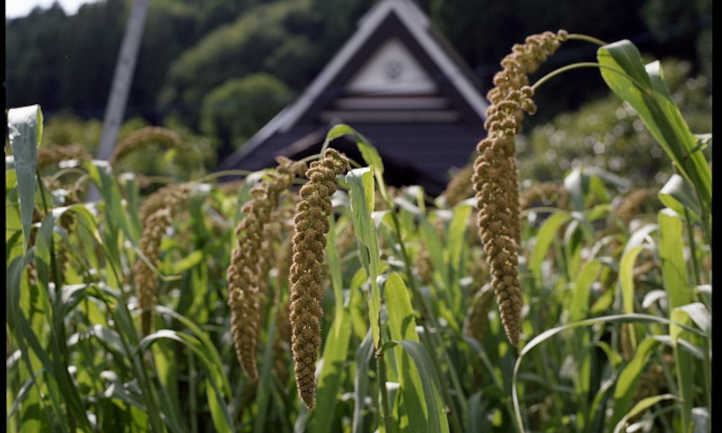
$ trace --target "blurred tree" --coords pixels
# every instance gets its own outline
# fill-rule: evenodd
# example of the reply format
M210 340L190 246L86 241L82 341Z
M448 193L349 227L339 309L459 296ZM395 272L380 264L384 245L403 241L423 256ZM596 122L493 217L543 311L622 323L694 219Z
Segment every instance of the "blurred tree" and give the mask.
M63 32L55 36L62 42L59 52L47 54L63 59L61 66L54 73L59 77L58 90L62 99L63 107L72 107L73 111L83 116L102 118L109 93L110 86L127 16L124 0L108 0L104 3L94 3L83 5L75 15L68 17ZM43 105L42 99L37 101Z
M95 119L85 120L67 111L63 111L47 119L44 124L43 131L43 138L40 146L47 147L51 147L57 145L64 145L77 144L82 146L87 150L90 155L94 154L98 147L102 126L102 121Z
M48 10L36 8L25 18L13 20L6 20L6 75L7 105L11 107L41 103L45 112L52 112L62 107L67 106L62 94L58 90L61 86L63 77L57 73L68 60L63 54L63 40L58 36L65 34L67 18L62 8L56 2Z
M198 107L207 93L230 78L260 72L271 74L283 81L294 90L299 91L311 81L333 54L335 50L353 30L357 15L365 10L360 0L351 0L342 6L329 0L285 0L257 6L245 12L234 22L216 29L187 51L171 65L166 82L161 91L159 101L193 126L199 123ZM338 16L328 15L338 12Z
M274 76L295 92L303 90L355 30L360 16L371 7L368 1L359 0L153 0L127 109L128 117L141 116L154 125L171 115L197 132L201 129L201 108L207 95L227 81L262 72ZM675 56L692 62L694 73L704 73L710 91L712 61L711 0L603 0L579 6L576 0L560 0L554 3L525 0L415 0L430 16L432 21L470 66L482 92L487 92L500 61L512 45L531 33L560 28L590 34L608 41L630 38L644 51L659 57ZM67 17L58 4L46 10L36 9L29 16L6 21L7 103L10 107L40 103L47 117L66 109L84 117L102 117L131 0L107 0L83 5L75 15ZM545 101L544 109L528 120L528 126L540 125L562 112L576 108L606 94L606 89L596 70L575 70L567 80L553 80L540 89L539 99ZM550 58L536 77L569 62L594 59L596 46L572 40L559 52Z
M647 0L642 11L645 22L655 40L664 45L666 55L684 58L688 57L690 53L696 53L702 73L706 74L711 90L712 68L712 0Z
M219 159L237 149L291 100L292 93L288 87L282 82L270 75L261 73L249 75L239 79L232 79L215 88L204 98L201 113L201 129L206 134L217 137L226 145L218 149Z

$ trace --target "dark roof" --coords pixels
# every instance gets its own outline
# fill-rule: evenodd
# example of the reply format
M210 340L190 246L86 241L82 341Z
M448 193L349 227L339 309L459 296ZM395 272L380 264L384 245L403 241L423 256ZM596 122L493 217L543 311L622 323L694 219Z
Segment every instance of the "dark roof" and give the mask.
M467 68L445 40L431 28L428 19L412 0L383 0L376 4L360 21L359 28L297 100L278 114L239 150L221 163L221 169L238 168L256 170L271 166L276 155L282 154L290 157L318 152L328 129L335 123L346 122L366 136L378 150L387 166L385 176L388 183L418 183L434 194L440 192L447 181L447 173L450 168L463 166L484 132L482 127L487 103L473 84ZM393 95L349 94L347 84L385 42L391 39L399 40L437 86L435 93L397 97ZM357 105L351 110L345 109L353 98L373 101L371 108ZM393 100L406 104L401 108L393 106ZM392 109L379 109L379 103ZM408 174L419 176L413 180ZM397 173L396 167L406 173Z

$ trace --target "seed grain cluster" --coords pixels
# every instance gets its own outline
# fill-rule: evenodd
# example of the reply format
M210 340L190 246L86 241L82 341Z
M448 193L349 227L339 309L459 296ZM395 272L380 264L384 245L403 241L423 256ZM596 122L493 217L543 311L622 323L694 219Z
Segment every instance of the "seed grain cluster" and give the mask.
M341 154L333 149L328 149L324 152L322 160L312 162L305 176L310 180L300 189L300 200L296 208L292 249L293 253L290 274L290 318L292 333L292 348L298 392L300 397L309 409L313 409L315 396L315 365L321 341L320 322L322 311L321 304L323 281L325 273L324 260L324 252L326 244L326 234L329 229L328 217L332 210L331 196L336 190L336 176L345 173L350 168L348 160Z
M524 44L514 44L512 52L501 61L503 69L494 76L495 87L488 92L487 97L491 104L487 111L487 119L484 124L488 136L477 145L479 155L475 161L472 181L476 195L478 212L477 225L492 276L492 282L505 331L510 342L517 347L519 340L522 300L518 277L518 251L521 231L519 212L518 172L516 160L515 137L520 131L524 112L534 114L537 108L532 99L533 91L526 76L536 70L559 46L566 39L567 33L562 30L556 34L548 32L527 37Z
M474 171L474 166L470 163L459 170L451 179L442 195L449 206L454 206L460 202L474 195L474 192L471 181Z
M140 242L140 249L148 262L140 258L136 261L133 267L133 275L138 297L138 303L141 310L141 330L143 335L147 335L151 331L152 309L156 303L156 295L159 284L158 279L150 265L157 266L158 262L160 243L168 228L172 223L173 218L182 207L191 190L191 186L187 184L179 184L164 187L155 192L143 203L140 213L143 230Z
M256 380L258 376L256 361L256 348L261 326L261 310L266 298L265 290L270 262L268 254L264 252L264 239L268 233L265 228L271 219L271 214L278 205L280 194L288 188L296 175L303 173L306 165L284 158L278 158L279 165L276 170L267 174L266 179L260 182L251 189L252 199L245 203L242 210L245 215L236 228L235 233L238 239L236 248L232 252L230 265L227 271L227 278L229 286L228 304L231 311L231 331L238 360L245 372L251 380ZM271 249L266 241L265 249Z
M535 203L548 201L555 202L557 207L561 209L567 209L568 205L568 191L562 186L552 182L544 182L535 185L525 191L520 198L520 205L521 209L527 209Z
M180 136L176 133L168 129L161 127L144 127L132 133L118 144L115 148L109 160L112 166L125 156L144 146L151 145L156 143L166 148L177 146L181 141Z
M488 327L488 319L487 315L492 303L494 293L490 284L486 284L474 294L464 322L464 334L475 339L479 342L482 341Z
M78 145L67 145L63 146L55 146L48 148L37 148L37 168L39 171L56 164L62 161L75 159L80 160L87 160L91 159L90 154L82 147Z

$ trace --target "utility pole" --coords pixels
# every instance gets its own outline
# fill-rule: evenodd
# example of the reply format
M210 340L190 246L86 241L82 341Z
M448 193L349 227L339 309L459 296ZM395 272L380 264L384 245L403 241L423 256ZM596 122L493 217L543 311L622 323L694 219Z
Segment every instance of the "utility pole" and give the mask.
M124 113L132 80L150 0L135 0L131 9L115 70L109 99L105 112L101 140L97 158L106 161L112 153L118 132L123 120ZM99 198L98 191L91 187L88 198L92 201Z

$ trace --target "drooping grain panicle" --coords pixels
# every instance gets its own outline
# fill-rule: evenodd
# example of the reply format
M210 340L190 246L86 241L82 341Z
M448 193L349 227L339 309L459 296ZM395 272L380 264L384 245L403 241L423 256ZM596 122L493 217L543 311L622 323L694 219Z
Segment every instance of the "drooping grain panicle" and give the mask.
M656 199L656 191L651 188L643 188L634 190L628 194L616 209L615 212L616 216L625 223L627 223L640 213L640 211L648 201Z
M486 94L490 104L484 126L488 135L476 146L479 154L474 163L474 172L472 179L477 202L477 225L492 276L492 283L499 307L502 323L511 345L518 346L520 330L522 299L518 276L518 254L521 232L519 208L518 172L516 159L515 136L520 132L523 113L534 114L537 108L532 99L533 91L529 84L527 74L534 72L548 56L554 53L566 38L567 33L561 29L558 33L547 32L527 37L524 44L514 44L512 52L501 61L503 69L494 76L494 87Z
M555 203L557 208L564 209L568 209L568 199L569 195L567 190L561 185L550 182L544 182L535 185L524 191L520 198L520 209L527 209L536 203L541 202L550 202Z
M468 309L464 324L464 334L475 339L479 342L482 342L488 328L488 312L492 304L494 293L491 284L487 283L480 288L474 295L472 299L471 304Z
M37 148L37 170L41 171L44 169L57 164L62 161L71 160L79 160L83 161L91 159L91 157L87 150L78 145L67 145L63 146L55 146L47 148Z
M160 188L145 199L141 206L139 214L141 223L145 221L159 209L168 208L173 216L185 202L185 200L192 188L191 184L186 183L168 185Z
M297 205L294 220L293 250L292 264L290 272L290 318L292 333L292 350L294 362L296 382L299 396L308 409L313 409L315 400L315 366L321 342L320 322L322 314L321 302L322 294L322 283L325 275L324 254L326 243L326 235L329 229L328 218L332 209L331 196L336 190L336 176L346 172L350 168L348 160L341 154L333 149L326 149L322 159L312 162L305 175L310 180L300 189L300 200Z
M122 158L138 149L155 144L159 144L165 148L170 148L178 145L181 141L180 136L176 133L166 128L160 127L144 127L132 133L119 143L118 143L109 159L110 164L114 165Z
M158 279L153 270L145 260L139 258L135 263L133 269L133 274L137 292L139 309L141 309L141 327L142 335L147 335L150 333L152 317L151 310L156 303L156 294L159 284ZM140 249L147 261L154 266L158 265L159 251L161 241L172 221L171 213L170 209L159 209L154 213L145 221L143 233L140 242Z
M472 186L471 179L474 172L474 167L471 163L458 170L457 172L451 179L442 195L448 205L452 207L464 200L474 195L473 184Z
M242 209L244 216L236 228L237 244L231 255L231 262L227 272L229 290L228 303L231 313L231 332L237 357L244 371L251 380L256 380L258 376L256 361L256 349L261 327L261 310L265 302L267 278L272 259L268 255L270 248L267 244L264 249L265 227L271 219L271 213L278 206L280 194L290 186L295 176L303 173L306 165L283 158L279 158L279 166L251 189L252 199L245 203Z
M143 230L140 242L140 250L153 267L158 264L158 250L161 240L174 218L183 206L192 189L189 183L171 185L161 188L152 194L143 202L140 212L140 217ZM141 310L141 331L144 336L150 332L152 320L152 310L156 302L156 294L159 284L158 279L153 270L142 258L138 258L133 268L134 279L138 296L138 303Z
M419 250L419 251L416 257L416 269L418 270L419 278L422 284L427 285L431 284L433 277L433 268L430 255L427 248L423 245Z

